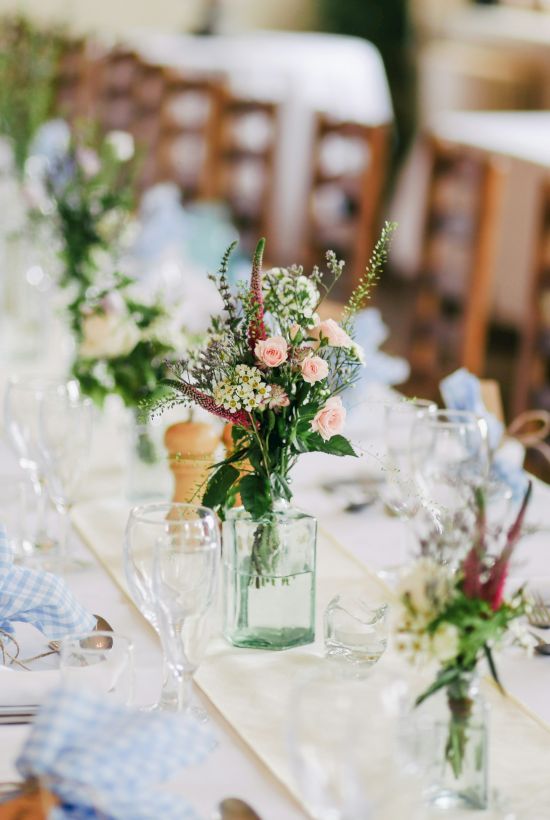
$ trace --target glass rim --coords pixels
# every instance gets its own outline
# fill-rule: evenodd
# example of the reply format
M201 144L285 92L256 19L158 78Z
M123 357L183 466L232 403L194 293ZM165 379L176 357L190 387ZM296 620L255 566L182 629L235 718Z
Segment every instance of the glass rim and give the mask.
M422 421L430 425L436 426L440 428L462 426L469 424L474 424L479 428L479 423L484 421L484 417L471 411L463 410L441 409L437 409L434 414L426 416ZM448 420L444 419L449 416Z
M128 516L128 524L132 521L137 521L149 524L175 525L194 519L185 519L183 518L174 520L165 518L159 519L148 516L148 513L162 512L163 511L168 512L173 509L180 510L193 510L198 512L197 519L206 518L209 514L217 523L217 518L216 514L212 509L205 506L182 502L173 502L165 501L163 502L155 502L142 504L132 507ZM200 513L207 514L202 516Z

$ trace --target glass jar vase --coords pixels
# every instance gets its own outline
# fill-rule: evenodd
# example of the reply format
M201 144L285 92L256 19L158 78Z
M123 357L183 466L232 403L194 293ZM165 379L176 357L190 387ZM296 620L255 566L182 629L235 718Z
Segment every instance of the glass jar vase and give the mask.
M223 525L223 566L224 634L227 640L235 646L271 650L281 650L312 643L315 636L315 575L317 523L315 519L288 506L281 506L257 521L242 508L230 510Z
M431 709L434 717L432 754L429 775L428 801L432 806L442 809L484 810L489 806L488 750L489 734L489 717L488 708L479 690L479 679L477 675L464 675L425 703L421 709Z

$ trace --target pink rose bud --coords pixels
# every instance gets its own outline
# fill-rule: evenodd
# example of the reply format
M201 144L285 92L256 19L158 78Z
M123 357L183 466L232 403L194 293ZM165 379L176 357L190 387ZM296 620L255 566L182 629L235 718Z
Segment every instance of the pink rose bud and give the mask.
M332 318L321 322L311 329L310 334L313 338L319 339L323 338L327 342L329 346L338 347L351 348L354 342L351 338Z
M295 323L294 323L290 326L289 331L289 336L291 340L291 341L295 341L297 338L301 333L301 328L299 324Z
M318 432L325 441L330 439L333 436L341 433L343 429L346 417L346 411L339 396L334 396L327 400L326 404L315 416L311 423L311 428L314 432Z
M288 353L288 346L285 340L282 336L275 336L263 340L259 340L256 344L254 350L256 357L260 363L268 367L277 367L284 363L287 359Z
M327 361L318 356L312 356L304 359L301 365L301 370L303 379L310 384L313 384L324 379L328 376L329 369Z

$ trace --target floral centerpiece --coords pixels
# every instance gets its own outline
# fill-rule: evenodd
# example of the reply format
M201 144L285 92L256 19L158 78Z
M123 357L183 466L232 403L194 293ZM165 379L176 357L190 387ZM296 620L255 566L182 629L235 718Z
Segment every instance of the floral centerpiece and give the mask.
M89 288L97 285L98 277L116 270L120 250L131 212L136 164L134 158L134 144L131 134L115 130L99 140L86 133L68 134L68 144L60 147L54 156L44 163L44 167L33 171L27 178L28 194L37 211L47 213L53 211L61 243L61 258L63 266L59 284L70 289L76 306L85 299Z
M213 319L206 345L197 354L172 366L173 376L168 383L173 392L162 404L195 403L232 424L233 449L226 459L214 466L203 494L203 503L228 517L223 532L226 573L226 636L236 644L282 648L313 640L314 527L306 517L286 508L293 496L288 476L301 454L319 451L339 456L356 454L344 433L346 413L340 394L354 383L362 364L362 352L353 339L353 318L365 302L385 260L393 225L387 222L372 255L371 264L347 304L341 325L331 319L320 321L316 309L343 271L343 265L331 251L327 253L328 274L323 275L317 267L308 277L301 268L275 268L263 275L262 263L265 241L261 239L255 252L250 282L233 293L227 279L227 266L233 246L227 252L215 280L224 304L224 313ZM293 623L290 610L284 627L284 591L297 598L293 605L302 609L301 624ZM238 495L244 508L230 512ZM262 591L271 593L263 607L259 599ZM255 617L266 622L254 625Z
M440 668L434 681L417 699L417 706L441 690L445 690L449 713L444 752L444 769L441 781L449 780L446 788L436 790L435 801L442 792L445 805L461 803L478 808L486 808L488 796L487 780L484 762L486 755L486 729L476 701L477 689L476 671L482 659L486 660L494 680L501 688L491 648L499 642L514 622L525 613L527 604L522 589L505 598L505 586L511 557L522 532L522 526L531 491L530 483L516 520L507 532L489 536L486 522L484 497L481 489L475 492L477 508L475 542L455 572L431 555L422 556L401 583L398 591L401 604L396 629L396 646L414 663L438 662Z

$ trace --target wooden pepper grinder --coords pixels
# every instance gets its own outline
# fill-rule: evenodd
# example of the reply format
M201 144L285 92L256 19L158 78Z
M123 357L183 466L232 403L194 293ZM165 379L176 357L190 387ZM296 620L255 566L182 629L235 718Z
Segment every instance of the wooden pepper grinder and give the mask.
M173 502L201 504L202 499L211 466L216 462L216 450L220 443L220 438L218 433L212 425L206 422L197 422L187 421L174 424L167 428L164 438L165 446L169 454L170 468L174 476L175 482Z

